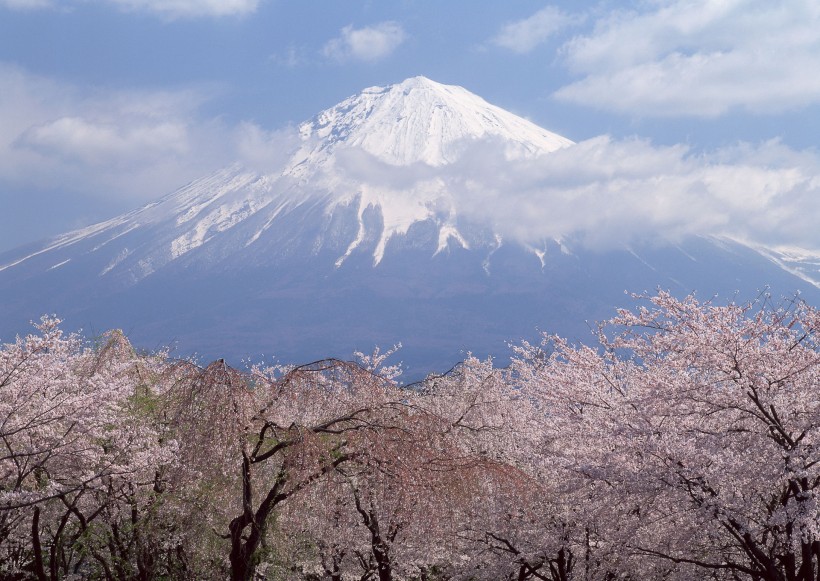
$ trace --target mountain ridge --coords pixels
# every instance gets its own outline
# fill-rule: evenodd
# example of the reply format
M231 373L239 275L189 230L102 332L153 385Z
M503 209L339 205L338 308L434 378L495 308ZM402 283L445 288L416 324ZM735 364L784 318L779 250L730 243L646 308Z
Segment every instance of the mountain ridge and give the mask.
M635 244L592 253L568 235L528 242L505 238L491 222L474 221L462 206L475 202L453 194L453 185L471 182L468 159L476 147L484 148L481 162L503 165L552 155L572 142L507 112L462 89L418 77L387 87L372 87L325 110L299 127L300 141L283 164L260 172L237 163L193 182L149 204L109 220L0 255L0 291L7 300L0 307L0 332L24 332L28 322L47 312L63 315L75 326L102 329L121 327L139 344L157 346L178 340L181 348L215 357L273 353L296 362L403 342L405 358L417 369L447 368L467 351L499 355L510 341L533 337L539 328L579 338L589 335L588 322L608 317L624 303L623 292L641 292L663 287L686 293L756 296L769 284L775 296L800 291L820 304L820 259L808 251L767 249L732 240L694 238L672 245Z
M0 264L0 270L8 269L32 257L110 232L110 238L98 242L93 252L133 230L165 225L165 232L151 236L163 246L154 245L140 263L132 266L131 275L138 280L261 213L256 229L245 234L245 247L251 246L272 227L277 218L303 204L324 203L322 220L344 206L356 205L356 232L333 263L340 267L366 237L363 215L371 207L381 212L383 231L373 252L374 266L381 262L390 237L405 233L413 223L431 219L439 222L438 253L452 241L465 247L470 246L454 222L457 208L444 183L435 176L414 181L414 188L399 191L378 183L364 183L338 166L353 156L365 155L389 166L388 173L412 166L440 167L455 161L464 142L491 137L505 140L507 158L542 155L571 145L571 141L500 109L460 87L439 84L424 77L416 77L388 87L372 87L324 111L299 126L302 141L284 166L265 173L251 171L238 164L218 171L141 208L102 223L59 236L48 246L30 255ZM101 277L117 269L134 250L123 248L100 269ZM412 167L412 172L424 174L424 168ZM55 261L53 267L59 267L63 261Z

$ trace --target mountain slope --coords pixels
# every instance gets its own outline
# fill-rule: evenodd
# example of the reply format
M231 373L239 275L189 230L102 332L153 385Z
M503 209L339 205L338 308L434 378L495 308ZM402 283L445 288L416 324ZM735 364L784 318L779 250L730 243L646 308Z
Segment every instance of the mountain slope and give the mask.
M404 342L404 358L418 369L441 368L460 358L467 349L480 353L501 353L506 341L534 336L537 328L583 337L589 321L605 318L626 301L623 294L664 287L683 293L754 295L768 284L777 295L800 289L808 298L820 295L806 258L799 272L784 257L728 240L690 239L677 246L637 246L592 253L564 238L523 245L504 238L490 222L475 221L465 209L474 200L456 195L457 185L470 182L469 163L477 150L483 163L502 165L546 156L573 143L492 105L465 90L417 77L386 88L373 87L324 111L298 128L298 143L283 165L256 171L238 165L221 170L140 209L45 242L0 255L0 340L25 330L28 321L47 311L67 317L69 326L100 330L120 326L136 341L151 348L177 340L181 352L197 351L211 357L272 353L290 360L349 355L353 350Z
M301 143L284 167L262 174L234 166L195 182L157 202L123 216L61 236L29 254L0 261L0 271L44 255L49 257L39 268L67 267L70 253L99 253L99 276L115 276L136 281L210 243L213 248L206 260L241 253L244 259L271 244L282 245L275 234L281 223L294 220L291 216L313 209L311 221L329 224L319 240L311 240L311 245L341 250L335 261L340 264L369 234L363 219L369 207L381 214L382 230L372 258L378 263L391 236L406 232L413 223L429 219L439 222L439 251L452 239L463 245L467 244L453 223L456 209L445 184L438 178L424 179L424 169L452 163L467 144L490 137L503 141L507 158L538 156L573 143L492 105L461 88L438 84L420 76L386 88L373 87L323 112L299 127ZM400 177L402 171L413 174L412 188L397 188L374 173L387 173L390 181ZM355 212L350 224L340 225L334 215ZM277 257L265 252L272 261Z

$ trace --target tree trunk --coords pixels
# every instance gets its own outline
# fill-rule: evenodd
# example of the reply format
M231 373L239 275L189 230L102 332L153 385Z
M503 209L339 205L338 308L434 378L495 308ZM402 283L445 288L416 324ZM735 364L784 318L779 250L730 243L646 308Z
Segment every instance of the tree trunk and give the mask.
M47 581L43 559L42 549L39 531L40 510L39 506L35 506L32 521L32 532L31 530L34 555L33 571L38 581Z
M388 548L380 538L374 538L373 552L377 565L377 572L379 577L379 581L392 581L392 566Z
M229 557L231 568L231 581L247 581L252 577L254 570L251 559L256 547L252 542L255 537L252 531L247 541L243 537L243 531L249 526L254 527L254 518L252 506L252 489L250 459L243 451L242 477L243 481L243 513L231 521L229 525L231 544L231 551Z
M231 550L229 558L231 566L231 581L249 581L253 576L255 568L252 564L252 556L256 549L255 543L252 543L250 538L246 543L242 536L243 531L250 522L245 522L244 516L238 517L230 522L231 540Z

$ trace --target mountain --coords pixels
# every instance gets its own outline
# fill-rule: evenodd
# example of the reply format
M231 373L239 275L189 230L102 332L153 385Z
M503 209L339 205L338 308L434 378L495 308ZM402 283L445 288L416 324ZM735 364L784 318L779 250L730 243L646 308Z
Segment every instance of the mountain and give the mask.
M614 307L628 303L623 291L650 291L660 286L681 293L753 295L765 287L786 295L798 289L812 301L820 297L814 256L799 252L751 247L726 239L694 238L672 245L644 245L593 252L559 236L525 244L506 239L490 222L475 219L464 185L476 181L470 163L502 165L549 155L574 143L491 104L463 89L418 77L387 87L371 87L298 126L298 142L282 165L261 170L235 165L194 182L154 203L101 223L0 255L0 340L27 329L28 322L47 312L57 312L70 328L84 327L86 334L118 326L145 348L175 344L181 354L197 351L206 358L269 355L296 362L404 343L401 355L412 372L446 368L469 351L502 354L507 342L535 336L538 328L584 338L588 323L611 315Z
M429 219L437 223L441 251L451 240L466 244L453 223L456 211L453 198L439 175L424 176L425 170L449 164L472 142L492 138L503 141L506 158L531 157L568 146L573 143L488 103L465 90L417 77L387 88L373 87L323 112L299 127L301 143L284 167L266 174L234 166L195 182L157 202L111 220L61 236L43 247L0 264L0 271L28 262L37 262L39 267L62 268L67 260L78 260L78 251L96 264L99 277L115 278L127 286L171 264L211 263L241 255L242 265L275 263L302 244L301 252L343 251L333 260L337 267L369 236L379 237L373 253L374 265L382 259L387 242L397 234L405 234L412 225ZM377 214L381 224L379 233L364 222ZM401 180L413 184L411 188L395 186Z

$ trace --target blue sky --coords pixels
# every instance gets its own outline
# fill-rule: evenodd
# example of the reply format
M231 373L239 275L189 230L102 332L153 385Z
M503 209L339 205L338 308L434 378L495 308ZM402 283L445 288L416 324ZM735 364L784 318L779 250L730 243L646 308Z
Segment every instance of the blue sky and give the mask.
M816 219L820 214L820 6L815 0L677 0L541 2L536 1L398 0L391 2L345 0L0 0L0 251L98 221L157 198L198 177L238 160L258 160L277 145L279 133L366 87L393 83L417 75L464 87L490 101L584 145L567 166L576 165L582 182L590 159L600 167L584 183L602 196L622 196L622 215L650 206L661 228L669 226L659 214L690 209L683 222L699 233L737 221L735 234L773 243L820 247ZM669 194L662 200L653 199L658 188Z

